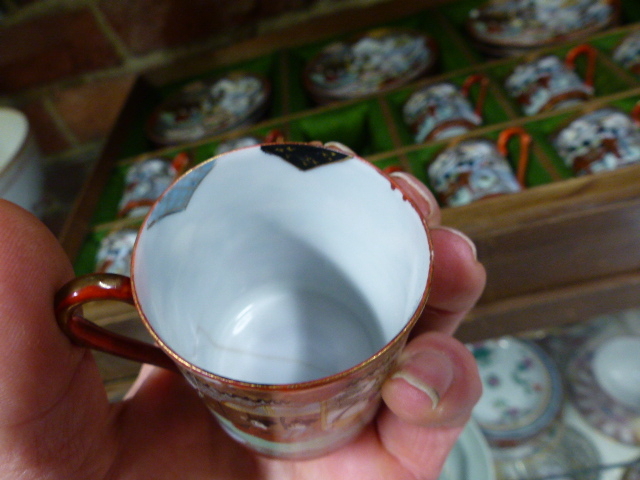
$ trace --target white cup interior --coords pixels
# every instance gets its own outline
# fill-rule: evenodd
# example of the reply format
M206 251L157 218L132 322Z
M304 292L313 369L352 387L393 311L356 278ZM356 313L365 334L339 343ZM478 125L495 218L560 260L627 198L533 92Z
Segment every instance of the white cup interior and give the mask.
M428 237L419 214L386 177L362 160L351 158L304 171L256 146L227 153L204 165L210 171L203 177L185 209L149 221L172 199L166 194L142 227L134 256L133 273L136 300L153 330L166 346L194 365L220 376L253 383L284 384L309 381L341 372L371 357L401 332L420 305L428 283L431 257ZM178 186L204 172L202 165L178 181Z

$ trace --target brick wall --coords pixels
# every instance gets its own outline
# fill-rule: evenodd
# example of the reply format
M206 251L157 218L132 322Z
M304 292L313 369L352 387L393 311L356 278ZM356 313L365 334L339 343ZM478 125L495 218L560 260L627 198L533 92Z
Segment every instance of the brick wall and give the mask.
M95 156L111 127L136 76L145 70L271 31L338 10L388 0L41 0L0 0L0 104L16 106L28 115L40 147L49 158L68 158L76 156Z

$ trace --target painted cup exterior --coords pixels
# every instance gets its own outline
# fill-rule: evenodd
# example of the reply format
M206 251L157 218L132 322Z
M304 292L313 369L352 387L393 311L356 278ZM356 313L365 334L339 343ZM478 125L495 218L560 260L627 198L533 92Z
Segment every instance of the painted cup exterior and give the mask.
M639 126L640 110L637 106L630 115L614 108L606 107L586 114L574 120L559 132L553 140L554 145L558 153L564 160L566 165L572 169L576 175L583 175L612 170L631 164L640 162L640 130Z
M186 170L191 160L186 152L182 152L171 158L153 157L140 160L132 164L126 173L124 191L118 206L118 217L142 217L146 214L156 201L175 179Z
M403 108L403 115L405 123L411 128L416 143L420 143L430 140L447 138L464 133L482 124L482 112L489 83L487 76L478 74L468 77L460 89L452 83L444 82L427 86L417 91L409 97ZM480 87L475 105L472 104L469 98L470 88L476 84Z
M548 55L518 66L506 80L505 86L510 96L516 99L525 114L530 116L545 111L565 107L588 100L594 93L595 64L597 55L595 48L585 44L575 47L568 52L564 61L553 55ZM583 55L587 57L587 70L584 80L575 72L575 62L578 57Z
M623 39L623 40L615 49L613 53L613 59L622 66L637 75L640 75L640 30L636 30Z
M131 277L103 274L76 278L59 292L56 301L59 326L78 344L182 372L229 435L261 454L287 458L302 458L322 455L350 441L375 415L380 401L380 391L428 297L432 261L424 200L402 173L387 175L359 157L307 144L284 143L253 146L223 154L193 168L174 183L154 206L140 229L133 254ZM111 334L82 317L79 309L85 302L104 299L134 303L158 347Z
M505 130L500 134L497 144L485 139L474 139L464 140L448 148L437 156L428 169L428 175L431 183L442 204L451 207L464 205L483 198L521 191L523 187L528 163L531 138L523 129L515 127ZM516 135L520 140L520 157L518 163L518 172L515 176L507 159L508 152L507 147L509 140Z

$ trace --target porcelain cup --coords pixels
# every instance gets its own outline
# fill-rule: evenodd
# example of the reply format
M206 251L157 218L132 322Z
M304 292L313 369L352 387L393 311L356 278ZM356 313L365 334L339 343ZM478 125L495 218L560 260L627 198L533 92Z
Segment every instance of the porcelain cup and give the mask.
M37 215L41 215L44 205L44 175L41 154L31 131L27 117L19 110L8 107L0 107L0 197L18 205Z
M426 86L412 94L404 105L403 110L404 121L411 128L416 143L421 143L425 141L447 138L465 133L482 124L482 112L489 84L489 80L485 75L478 74L467 77L460 88L449 82L443 82ZM479 89L476 100L475 105L470 100L470 92L473 85L478 85Z
M612 170L631 164L640 162L640 107L636 106L629 115L622 111L611 107L606 107L584 114L559 131L553 140L554 146L566 165L571 168L576 175L583 175Z
M139 230L131 265L131 277L97 274L76 278L57 293L57 317L62 330L78 344L179 371L198 392L221 425L233 438L264 455L287 458L304 458L322 455L350 441L376 415L381 389L426 302L430 285L432 253L424 199L407 174L386 174L358 156L311 144L280 143L253 146L225 153L196 166L175 181L151 209ZM86 302L109 299L133 303L158 347L114 335L83 318L80 307Z
M530 135L520 127L512 127L501 132L496 144L487 139L469 139L453 144L437 156L428 168L428 174L430 181L442 204L451 207L464 205L480 199L498 195L517 192L523 189L529 158ZM518 137L520 142L520 151L517 174L514 174L508 159L508 143L513 137Z
M547 55L518 66L506 80L505 86L509 94L518 101L525 115L534 115L544 111L566 107L586 101L593 95L597 53L595 49L589 45L583 44L573 48L568 52L563 60L554 55ZM588 61L584 79L579 76L575 70L576 59L584 55Z

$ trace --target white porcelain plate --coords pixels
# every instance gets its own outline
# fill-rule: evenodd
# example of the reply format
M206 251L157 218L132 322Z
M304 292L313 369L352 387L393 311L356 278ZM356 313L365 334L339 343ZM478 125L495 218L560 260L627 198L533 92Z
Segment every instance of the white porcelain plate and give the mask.
M467 425L448 457L445 463L441 474L438 480L495 480L496 476L492 459L487 442L476 423L472 419Z
M640 336L632 335L620 335L586 344L570 361L567 368L568 385L572 403L587 422L607 436L627 445L640 445L640 366Z

